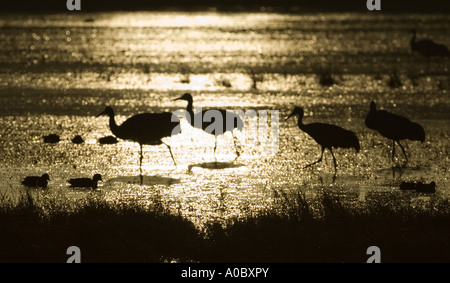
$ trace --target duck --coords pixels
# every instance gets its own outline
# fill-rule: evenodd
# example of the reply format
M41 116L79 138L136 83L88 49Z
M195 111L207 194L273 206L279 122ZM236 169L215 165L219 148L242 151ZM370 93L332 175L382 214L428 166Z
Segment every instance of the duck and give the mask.
M21 183L25 186L28 187L37 187L46 188L50 179L49 175L46 173L41 176L29 176L25 177Z
M101 174L95 174L92 179L88 178L78 178L70 179L67 181L71 184L70 187L79 187L96 189L98 186L98 181L102 181L102 177Z

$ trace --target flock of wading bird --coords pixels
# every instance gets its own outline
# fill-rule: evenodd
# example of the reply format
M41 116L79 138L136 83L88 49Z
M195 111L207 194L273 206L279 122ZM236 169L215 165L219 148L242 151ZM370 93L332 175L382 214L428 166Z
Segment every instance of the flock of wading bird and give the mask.
M159 145L164 144L168 149L175 166L176 162L170 146L162 141L162 139L176 134L181 131L179 118L170 112L156 113L143 113L130 117L120 125L116 125L114 109L108 106L98 116L105 115L109 117L109 127L114 136L121 139L136 142L140 145L140 166L141 184L142 177L143 145ZM373 100L370 104L370 110L365 119L365 125L370 129L377 131L383 136L392 141L392 162L395 158L396 143L400 147L405 158L404 166L409 161L406 152L400 141L407 140L425 142L425 130L420 124L413 122L407 118L384 110L378 110L376 104ZM321 162L326 148L330 151L333 159L335 176L337 171L337 163L332 148L352 148L359 152L360 148L359 140L354 132L333 124L319 123L303 124L304 111L302 107L296 106L286 120L294 116L298 116L298 128L306 133L321 146L321 153L318 160L307 165L306 168ZM193 110L193 98L191 94L187 93L174 100L187 100L186 112L190 115L188 121L193 127L201 129L205 132L215 136L214 155L217 147L217 137L227 132L232 132L237 159L240 153L236 144L234 133L234 129L243 130L244 123L240 116L232 112L221 109L207 109L195 114ZM417 40L415 29L410 42L411 51L416 52L427 58L440 56L449 57L450 53L446 46L427 39ZM95 174L92 179L88 178L80 178L68 180L72 187L82 187L97 188L97 183L103 177L99 174ZM21 183L28 187L46 187L50 178L48 174L40 176L28 176ZM222 125L216 126L214 117L218 112L222 117ZM46 138L59 140L58 136L49 136ZM209 115L210 111L214 111L214 115ZM76 137L73 141L77 140L81 137Z

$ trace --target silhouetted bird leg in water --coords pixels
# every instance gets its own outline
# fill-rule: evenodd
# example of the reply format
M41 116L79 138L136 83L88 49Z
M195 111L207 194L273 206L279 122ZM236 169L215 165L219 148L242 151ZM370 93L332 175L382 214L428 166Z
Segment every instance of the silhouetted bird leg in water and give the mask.
M393 140L393 144L392 157L392 161L394 161L395 155L395 143L397 143L400 147L405 157L405 166L408 161L408 160L405 149L404 148L399 141L397 141Z
M396 173L399 173L398 178L399 178L401 178L404 172L402 167L392 166L392 175L393 179L396 179L397 177L396 178Z
M238 149L238 147L236 141L236 135L235 137L234 132L230 132L232 133L233 141L236 153L237 156L236 156L235 160L239 158L240 157L240 153Z
M408 160L404 147L399 143L401 142L397 141L398 144L402 150L403 153L405 157L405 166L406 164L408 161Z
M139 158L140 162L139 166L140 178L140 183L142 186L143 182L143 174L142 170L143 154L143 146L144 145L140 144L140 160Z
M214 152L213 154L215 159L215 162L217 162L217 158L215 154L216 153L217 145L217 135L215 135L215 139Z
M393 144L392 155L392 160L394 163L395 153L395 140L393 140Z
M337 168L337 164L336 159L333 152L331 147L330 146L329 151L330 151L333 158L335 173L336 176Z
M171 150L171 147L167 144L163 142L161 142L165 145L166 145L169 151L175 166L177 166L177 165L174 158L173 154Z
M326 147L322 147L321 151L321 155L319 159L316 161L310 164L308 164L308 165L304 167L304 169L312 166L313 165L314 165L322 161L323 155L325 148Z

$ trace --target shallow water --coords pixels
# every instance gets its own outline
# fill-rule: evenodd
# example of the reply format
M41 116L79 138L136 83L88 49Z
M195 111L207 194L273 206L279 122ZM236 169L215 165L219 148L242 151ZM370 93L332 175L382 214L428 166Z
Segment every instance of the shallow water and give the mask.
M49 173L51 180L48 190L39 194L77 198L96 194L113 201L131 201L150 202L156 197L174 209L198 222L238 215L269 205L275 191L304 191L309 197L325 190L341 195L350 202L364 203L368 198L401 199L413 204L449 197L450 59L427 60L409 51L410 29L417 28L419 38L428 37L450 47L450 18L446 15L416 15L334 14L291 15L254 13L149 13L120 13L25 15L1 15L0 20L0 186L3 197L19 195L25 191L20 182L24 176ZM186 107L184 101L171 101L186 92L193 93L195 106L208 108L217 106L233 110L279 110L279 147L276 155L269 154L261 144L245 142L248 132L241 133L243 154L236 160L231 134L218 137L217 153L213 156L214 138L182 122L182 134L166 139L172 148L178 166L173 164L166 146L145 146L142 186L139 177L139 146L126 140L113 145L99 145L98 138L111 134L106 117L95 117L107 104L115 108L118 123L139 112L174 111ZM404 142L410 160L406 168L401 168L403 158L398 147L396 162L391 161L391 142L365 127L364 120L371 100L375 100L380 107L405 116L423 125L427 135L426 142ZM339 167L335 181L331 155L326 151L323 163L303 169L319 157L320 148L311 138L297 128L296 119L285 120L295 104L305 107L305 122L328 122L355 131L361 143L361 152L341 149L335 151ZM101 172L104 181L96 192L70 189L66 180L71 177L91 176ZM437 194L429 195L398 191L401 181L437 182ZM319 74L330 72L337 84L325 88L319 82ZM52 133L60 134L61 142L55 145L44 144L42 136ZM397 89L388 85L390 72L397 72L403 85ZM70 141L76 135L81 135L86 143L78 145Z

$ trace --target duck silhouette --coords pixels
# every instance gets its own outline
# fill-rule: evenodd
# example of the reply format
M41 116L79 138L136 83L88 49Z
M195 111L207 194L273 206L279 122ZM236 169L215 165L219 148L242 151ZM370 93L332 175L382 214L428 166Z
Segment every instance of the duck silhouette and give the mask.
M84 143L84 139L79 135L77 135L72 138L72 143L76 144L80 144Z
M106 137L102 137L98 139L99 143L103 145L104 144L114 144L118 143L118 141L116 137L112 136L104 136Z
M102 181L102 176L99 174L95 174L92 179L88 178L77 178L66 180L70 183L70 187L79 187L96 189L98 186L98 181Z
M44 143L56 143L60 142L60 138L59 135L53 134L49 134L51 135L47 135L43 137Z
M50 179L49 175L46 173L41 176L29 176L25 177L21 183L25 186L30 187L37 187L46 188Z

